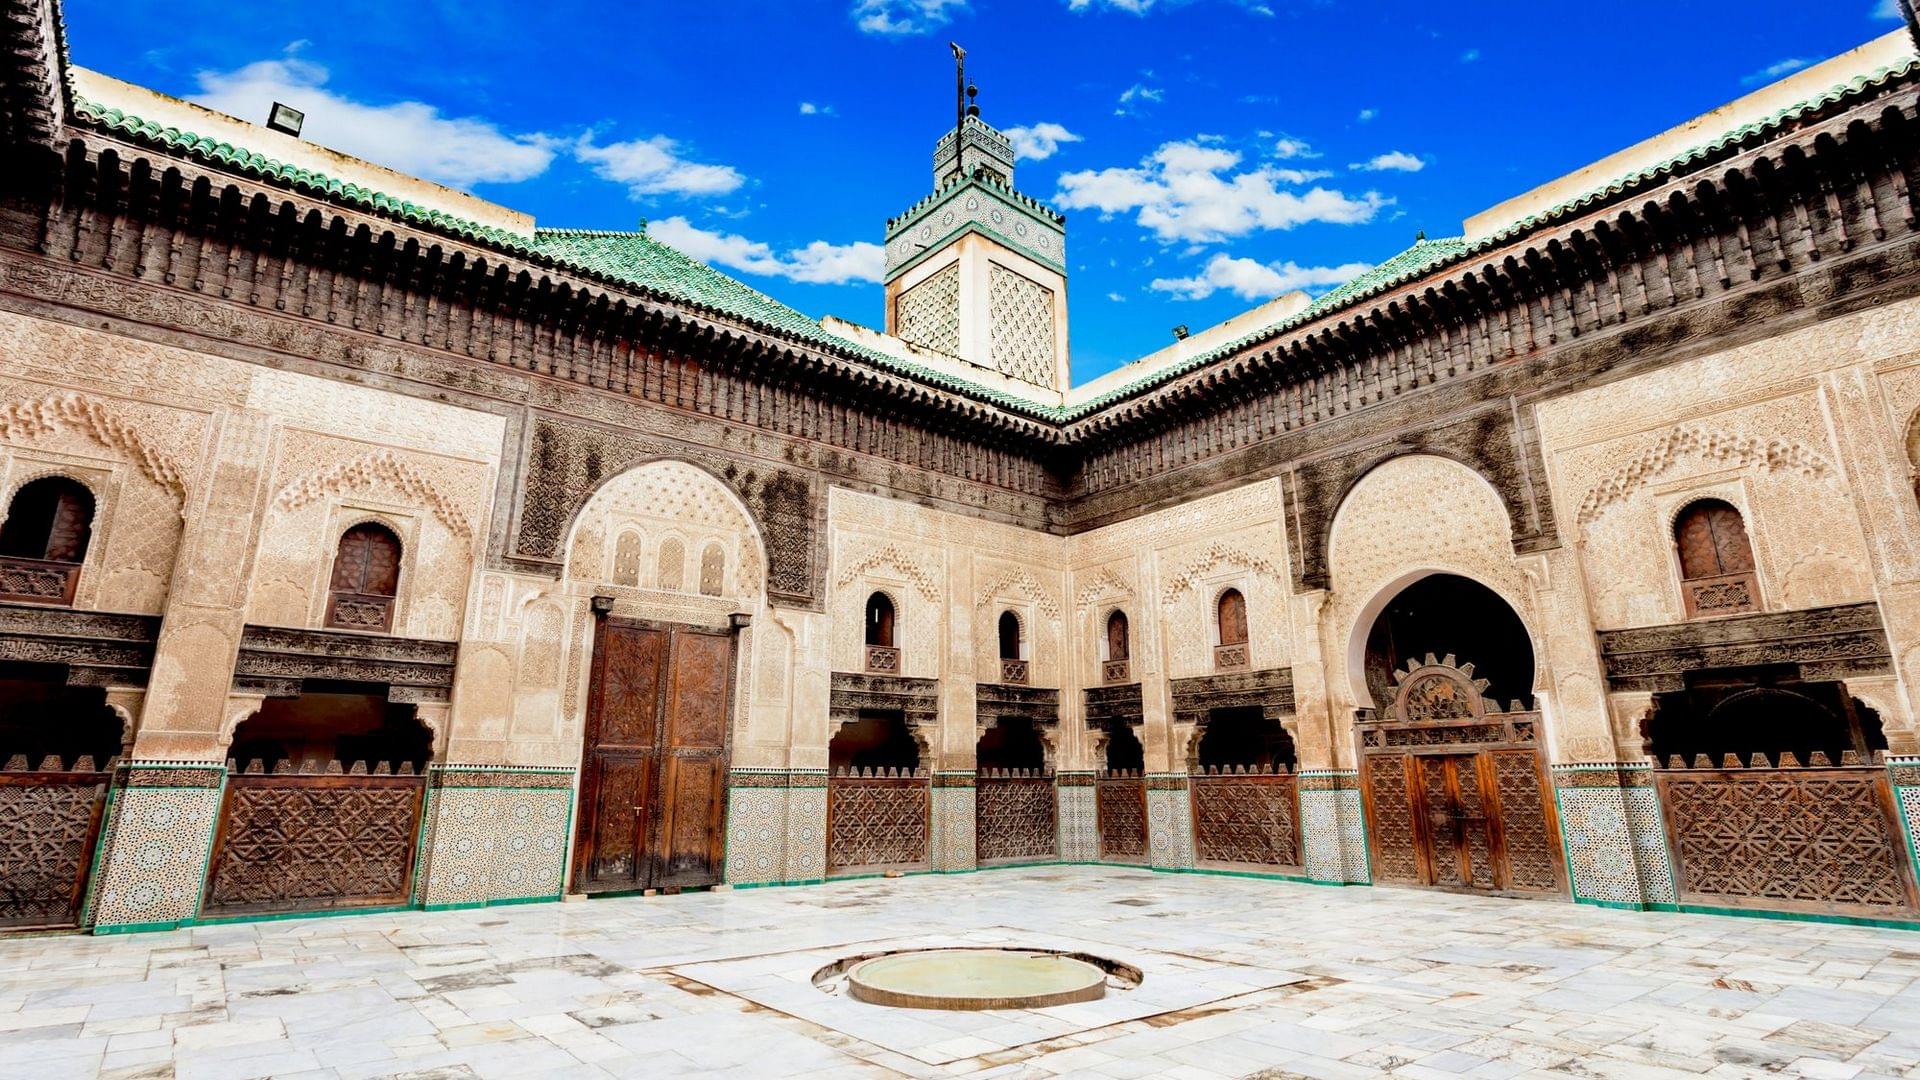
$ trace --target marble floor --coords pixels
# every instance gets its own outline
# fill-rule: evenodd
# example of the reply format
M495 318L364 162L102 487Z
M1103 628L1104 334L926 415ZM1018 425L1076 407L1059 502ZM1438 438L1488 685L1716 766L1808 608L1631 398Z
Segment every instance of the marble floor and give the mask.
M0 941L0 1077L230 1078L808 1076L1192 1077L1637 1078L1776 1076L1920 1078L1920 933L1783 921L1630 912L1381 888L1334 889L1247 879L1090 867L1049 867L825 885L446 912L301 919L114 937L59 936ZM1020 944L1085 950L1139 967L1141 985L1094 1003L982 1014L881 1009L817 989L811 973L843 956L895 948L904 940L942 944Z

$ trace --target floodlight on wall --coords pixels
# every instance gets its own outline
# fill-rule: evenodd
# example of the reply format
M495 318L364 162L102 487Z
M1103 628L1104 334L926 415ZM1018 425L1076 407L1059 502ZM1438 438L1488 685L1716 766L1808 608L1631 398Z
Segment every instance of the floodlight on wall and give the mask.
M268 128L296 137L300 136L304 120L304 112L300 110L276 101L272 104L267 122Z

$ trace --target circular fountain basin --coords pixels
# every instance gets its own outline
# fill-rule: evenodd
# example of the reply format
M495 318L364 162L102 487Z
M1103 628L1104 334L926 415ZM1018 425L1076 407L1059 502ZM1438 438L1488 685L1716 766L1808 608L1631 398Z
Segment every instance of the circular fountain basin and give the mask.
M885 1006L957 1010L1022 1009L1091 1001L1104 996L1108 972L1093 964L1064 954L1030 950L998 949L941 949L890 954L862 961L848 972L848 993L857 1000Z

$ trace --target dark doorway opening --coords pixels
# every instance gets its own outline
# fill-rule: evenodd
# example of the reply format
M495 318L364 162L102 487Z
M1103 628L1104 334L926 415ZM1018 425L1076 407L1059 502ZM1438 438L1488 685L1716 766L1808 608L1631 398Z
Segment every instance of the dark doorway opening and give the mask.
M1848 751L1864 762L1888 747L1878 713L1849 695L1842 681L1801 682L1794 669L1776 668L1720 669L1690 677L1686 690L1655 695L1653 709L1643 727L1648 752L1664 764L1677 755L1689 767L1702 755L1717 769L1730 754L1745 766L1757 755L1776 767L1784 754L1791 754L1803 766L1817 752L1836 765Z
M1109 730L1109 737L1106 744L1104 766L1107 771L1140 771L1144 769L1144 749L1137 735L1129 724L1115 724Z
M902 713L896 712L864 711L853 721L841 727L829 744L829 767L837 773L845 769L917 769L920 764L919 748Z
M977 768L981 770L996 769L1038 770L1044 768L1046 759L1044 743L1033 721L1025 718L1002 717L989 727L977 743Z
M1393 699L1393 672L1432 653L1440 658L1452 653L1460 663L1473 663L1473 676L1489 681L1483 695L1503 708L1514 700L1531 709L1535 665L1531 641L1523 623L1504 600L1485 586L1459 575L1435 574L1411 584L1397 594L1377 618L1369 634L1366 648L1365 679L1375 707L1384 710Z
M422 771L432 755L432 732L417 720L414 705L387 701L384 686L338 682L309 682L299 697L268 699L256 714L237 728L229 756L245 769L256 759L271 769L275 762L339 761L348 766L359 760L371 767L384 760L397 772L404 762L415 772Z
M1267 770L1292 769L1297 761L1292 740L1278 720L1267 717L1259 707L1217 709L1211 713L1197 748L1197 763L1203 768L1223 768L1242 767Z

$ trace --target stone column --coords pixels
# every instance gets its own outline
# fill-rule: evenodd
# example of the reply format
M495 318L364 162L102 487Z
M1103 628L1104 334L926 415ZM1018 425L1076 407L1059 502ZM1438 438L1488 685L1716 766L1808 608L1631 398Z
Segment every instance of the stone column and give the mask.
M196 918L225 784L228 708L267 483L273 425L265 414L233 410L222 415L204 487L191 496L134 744L116 777L95 869L94 901L88 914L97 932L177 926Z
M973 556L967 552L951 553L948 568L946 647L942 660L941 723L930 760L922 763L932 774L929 864L937 873L971 870L976 866L974 781L978 732L976 682L979 664L976 654Z

